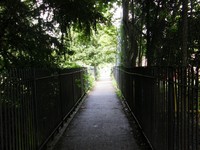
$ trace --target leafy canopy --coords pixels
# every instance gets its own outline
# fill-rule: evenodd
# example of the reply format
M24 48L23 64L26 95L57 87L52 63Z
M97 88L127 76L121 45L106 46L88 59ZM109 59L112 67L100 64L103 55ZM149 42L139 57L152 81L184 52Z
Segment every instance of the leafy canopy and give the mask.
M85 35L90 35L92 29L96 30L97 24L101 23L105 24L109 22L111 18L105 18L104 13L111 7L113 0L64 0L18 0L4 0L0 2L0 68L7 68L11 66L59 66L61 61L60 57L66 53L66 40L70 35L70 31L72 27Z

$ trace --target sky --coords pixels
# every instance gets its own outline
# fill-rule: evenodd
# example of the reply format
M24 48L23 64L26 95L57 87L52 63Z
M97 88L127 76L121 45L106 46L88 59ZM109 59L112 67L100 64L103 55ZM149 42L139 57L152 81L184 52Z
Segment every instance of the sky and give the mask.
M117 27L119 27L121 23L122 13L122 8L114 4L114 9L111 10L112 13L114 13L113 18L114 25Z

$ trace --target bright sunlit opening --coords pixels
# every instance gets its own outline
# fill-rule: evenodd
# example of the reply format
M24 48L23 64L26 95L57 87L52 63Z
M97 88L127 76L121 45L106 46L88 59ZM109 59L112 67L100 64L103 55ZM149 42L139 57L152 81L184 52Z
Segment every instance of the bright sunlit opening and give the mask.
M121 7L116 4L114 4L114 8L110 11L114 14L113 17L113 21L112 19L113 24L117 27L119 27L121 23L122 13L122 7Z

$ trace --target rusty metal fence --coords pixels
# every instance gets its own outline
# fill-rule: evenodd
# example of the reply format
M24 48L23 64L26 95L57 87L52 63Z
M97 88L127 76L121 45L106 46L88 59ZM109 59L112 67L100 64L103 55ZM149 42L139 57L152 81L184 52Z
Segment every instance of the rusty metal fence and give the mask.
M154 149L157 150L199 150L200 148L200 87L199 89L200 72L198 67L182 68L163 67L139 68L129 68L115 67L113 72L119 88L121 91L128 105L137 119L144 133Z
M85 85L84 75L86 72L86 68L70 69L57 70L51 69L33 69L30 68L26 69L12 69L5 71L0 74L0 150L34 150L45 149L45 145L52 136L63 124L65 120L68 116L72 110L85 94Z

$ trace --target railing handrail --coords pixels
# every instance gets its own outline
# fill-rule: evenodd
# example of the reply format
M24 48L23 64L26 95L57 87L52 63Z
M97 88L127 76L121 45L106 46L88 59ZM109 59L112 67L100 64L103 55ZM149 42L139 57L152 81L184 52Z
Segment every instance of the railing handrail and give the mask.
M116 69L128 74L129 75L133 75L142 77L155 79L157 77L145 75L137 73L129 72L130 71L125 71L125 70L118 67Z
M42 77L36 77L35 80L40 80L45 79L52 78L60 76L70 75L75 74L86 71L88 69L81 69L83 70L68 72L70 73L63 73L53 74L48 76Z

